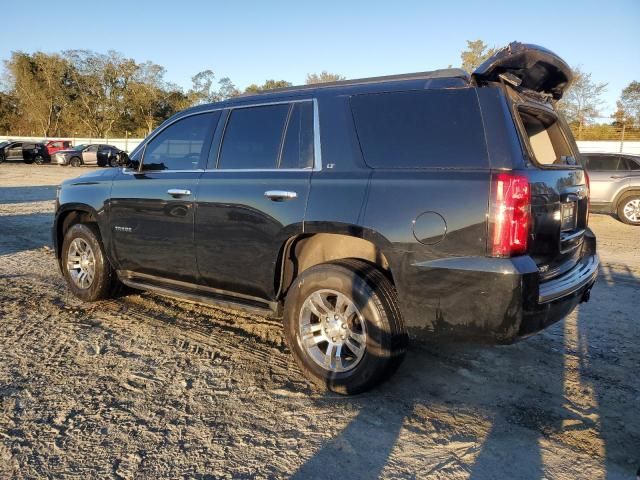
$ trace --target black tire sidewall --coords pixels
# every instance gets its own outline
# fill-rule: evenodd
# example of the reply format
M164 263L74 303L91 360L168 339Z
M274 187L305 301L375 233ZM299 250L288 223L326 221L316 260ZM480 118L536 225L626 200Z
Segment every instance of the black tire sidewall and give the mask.
M373 290L359 274L343 266L326 264L314 267L306 271L296 279L287 294L284 311L284 322L285 336L296 361L305 374L315 383L336 392L347 394L358 393L371 387L384 378L387 367L393 355L391 351L392 339L389 320L380 299ZM306 353L300 344L299 333L299 313L306 298L315 291L324 289L335 290L345 295L354 302L366 321L367 339L367 348L363 357L355 368L347 372L336 373L325 370L314 362Z
M104 253L97 229L94 225L84 224L78 224L72 225L66 233L63 241L61 267L64 276L70 289L75 296L85 301L93 301L98 300L107 296L110 290L112 274L111 267ZM69 246L75 238L82 238L88 243L93 251L95 259L95 274L94 279L89 288L83 289L75 285L67 268L67 261Z
M73 167L78 167L82 164L81 160L77 157L74 157L69 160L69 165Z
M630 200L635 199L640 199L640 194L628 194L621 199L618 203L617 211L616 212L619 219L623 222L627 224L636 226L640 226L640 222L635 222L628 219L624 214L624 207Z

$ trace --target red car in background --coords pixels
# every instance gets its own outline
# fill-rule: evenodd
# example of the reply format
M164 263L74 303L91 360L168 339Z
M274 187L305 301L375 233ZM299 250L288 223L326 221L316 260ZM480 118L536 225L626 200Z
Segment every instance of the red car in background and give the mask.
M55 140L50 140L45 143L49 156L58 151L72 148L72 144L71 141Z

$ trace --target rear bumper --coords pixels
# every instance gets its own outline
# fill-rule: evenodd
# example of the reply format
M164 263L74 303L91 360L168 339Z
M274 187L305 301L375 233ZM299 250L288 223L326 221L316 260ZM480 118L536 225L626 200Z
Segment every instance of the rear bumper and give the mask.
M597 277L599 263L594 235L587 229L583 240L581 260L569 271L546 282L540 282L538 269L534 261L528 256L505 259L478 257L468 257L417 263L405 268L400 282L396 281L406 326L413 337L445 336L497 343L511 343L541 330L567 316L580 302L588 300L589 292Z

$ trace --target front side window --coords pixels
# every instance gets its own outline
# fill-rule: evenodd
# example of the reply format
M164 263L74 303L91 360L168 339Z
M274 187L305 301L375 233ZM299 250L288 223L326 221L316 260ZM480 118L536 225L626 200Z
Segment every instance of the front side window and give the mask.
M619 155L599 155L595 156L588 156L587 169L591 171L617 171L619 167L620 159Z
M222 143L218 165L218 169L271 169L276 168L285 125L289 111L289 104L278 104L274 105L233 109L230 114Z
M208 144L220 114L219 112L210 112L186 117L175 122L163 130L148 143L144 151L143 170L149 171L170 170L190 170L199 168L202 157L208 153Z
M482 120L476 95L473 89L438 90L434 89L357 95L351 98L351 105L359 141L366 163L373 168L488 168L488 162Z

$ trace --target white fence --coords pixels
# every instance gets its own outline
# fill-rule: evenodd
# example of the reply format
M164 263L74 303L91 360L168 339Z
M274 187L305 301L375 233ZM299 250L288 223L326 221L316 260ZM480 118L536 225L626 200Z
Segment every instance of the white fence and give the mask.
M581 152L608 152L617 153L640 154L640 141L627 141L623 142L617 141L579 141L577 143Z
M581 152L619 152L633 154L640 154L640 141L627 141L622 143L619 141L578 141L578 145ZM69 140L74 145L93 143L97 143L110 144L130 153L143 139L137 138L79 138L55 138L55 140ZM0 141L6 140L23 141L43 141L42 137L6 136L0 136Z
M30 141L45 142L49 140L68 140L72 142L72 145L89 144L108 144L130 153L143 139L139 138L98 138L78 137L74 138L66 137L55 137L44 139L40 137L10 136L0 136L0 141L8 140L19 141Z

